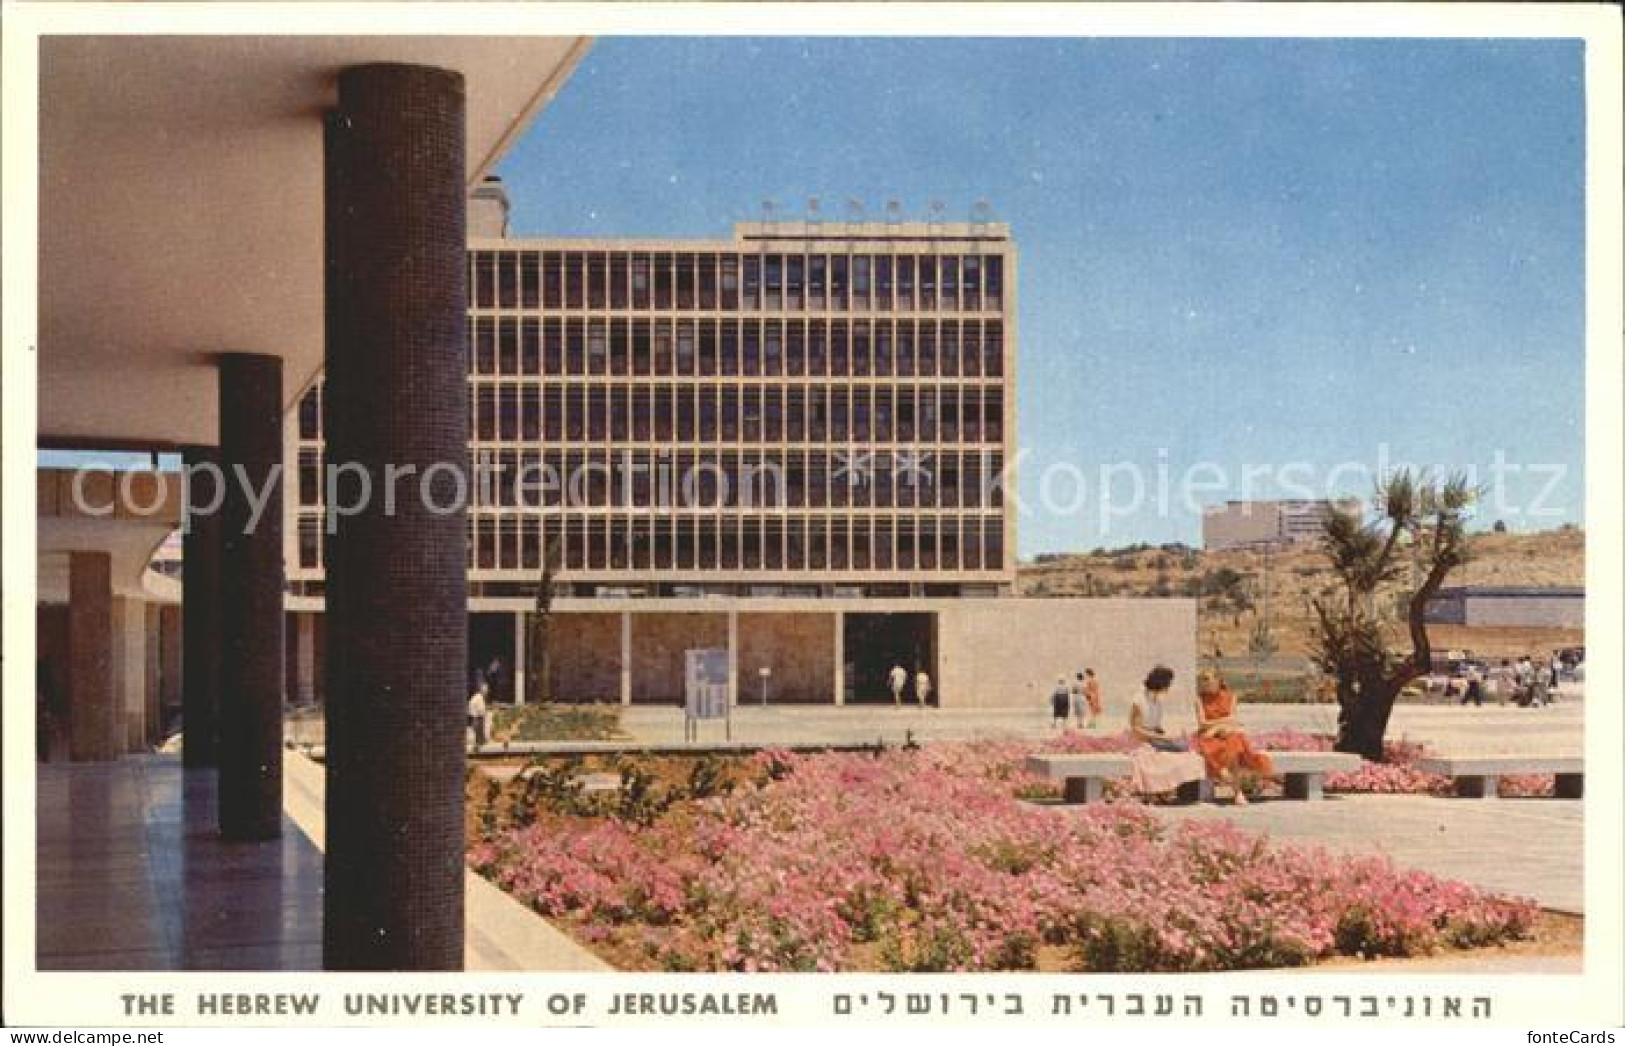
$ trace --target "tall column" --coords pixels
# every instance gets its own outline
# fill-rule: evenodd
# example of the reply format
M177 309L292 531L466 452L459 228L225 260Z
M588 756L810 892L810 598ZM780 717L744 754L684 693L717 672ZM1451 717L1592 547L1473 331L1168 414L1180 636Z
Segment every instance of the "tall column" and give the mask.
M160 608L160 667L161 689L157 740L161 741L172 709L180 705L182 700L182 673L181 668L183 656L181 637L183 626L182 607L169 605Z
M739 646L738 615L737 611L729 610L727 620L727 644L728 676L727 699L730 707L738 707L740 691L738 655Z
M523 612L514 613L514 621L513 678L513 705L522 707L526 702L526 688L528 684L527 660L527 629L528 615Z
M833 615L833 667L834 705L843 706L845 702L844 620L844 614L837 610Z
M120 752L133 753L144 749L145 717L145 605L139 600L123 597L114 597L112 605L113 672L115 698L121 723Z
M632 614L624 611L620 615L621 620L620 645L620 701L623 706L631 706L633 696L632 673Z
M226 353L219 361L220 454L228 475L221 513L221 650L219 720L219 820L222 836L229 840L267 840L281 835L284 648L282 507L282 360L276 356Z
M113 622L110 554L103 552L69 552L68 650L70 757L73 761L106 761L118 757L121 742L113 670Z
M327 752L324 967L334 970L461 970L464 958L463 837L463 712L468 621L465 506L468 494L464 86L457 73L416 66L376 64L347 68L338 77L338 105L328 118L326 143L327 285L326 455L344 505L358 505L359 474L371 480L372 495L358 512L340 517L327 542ZM393 503L386 512L386 465L398 476Z
M196 450L187 453L187 528L183 534L182 697L183 763L187 768L218 767L218 711L221 657L220 611L221 529L220 501L225 494L218 451Z
M161 605L148 602L145 606L144 636L145 640L144 663L145 668L143 725L142 742L143 748L149 748L161 740L162 672L162 658Z

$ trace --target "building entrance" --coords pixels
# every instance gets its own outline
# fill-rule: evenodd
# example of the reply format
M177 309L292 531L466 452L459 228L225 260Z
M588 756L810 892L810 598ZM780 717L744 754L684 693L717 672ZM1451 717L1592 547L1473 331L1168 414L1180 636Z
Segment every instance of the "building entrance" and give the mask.
M887 678L891 668L901 665L910 675L904 695L904 704L914 702L914 676L923 669L930 675L933 688L929 700L934 705L940 696L937 666L935 615L931 613L848 613L844 617L843 647L845 659L846 702L861 704L888 703L893 701Z
M490 686L489 701L511 703L515 700L514 685L516 668L523 668L514 664L516 615L505 613L476 613L469 616L468 641L468 669L470 691L483 678Z

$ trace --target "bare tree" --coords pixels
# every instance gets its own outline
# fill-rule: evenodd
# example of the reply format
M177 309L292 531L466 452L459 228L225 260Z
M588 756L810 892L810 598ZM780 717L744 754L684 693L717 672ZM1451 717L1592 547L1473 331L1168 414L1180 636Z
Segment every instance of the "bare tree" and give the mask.
M554 582L562 552L559 538L556 534L549 537L542 551L542 559L534 610L529 620L526 648L526 701L532 704L544 704L552 701L550 636L551 614Z
M1424 611L1450 571L1467 562L1469 551L1465 525L1466 512L1477 495L1461 474L1440 484L1404 469L1380 482L1372 504L1377 517L1364 525L1355 515L1334 507L1325 520L1321 544L1339 581L1343 598L1314 599L1316 655L1322 669L1335 677L1340 712L1336 748L1379 762L1394 701L1405 686L1431 669L1431 651ZM1379 590L1394 584L1409 571L1413 558L1421 569L1421 583L1394 603L1379 599ZM1411 647L1408 653L1390 649L1384 630L1393 615L1402 616Z

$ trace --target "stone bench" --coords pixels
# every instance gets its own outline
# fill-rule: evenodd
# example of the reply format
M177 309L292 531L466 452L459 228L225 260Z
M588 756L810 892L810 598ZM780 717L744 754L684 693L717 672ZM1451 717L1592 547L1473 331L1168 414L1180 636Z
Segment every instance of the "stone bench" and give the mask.
M1498 793L1498 784L1500 776L1520 774L1551 774L1555 776L1555 796L1559 798L1578 799L1583 797L1583 756L1538 756L1510 755L1441 756L1423 758L1415 765L1425 772L1452 778L1456 796L1475 798L1495 798Z
M1028 770L1046 779L1063 781L1063 799L1070 803L1096 802L1102 797L1105 781L1128 776L1133 768L1128 755L1115 753L1088 753L1084 754L1045 754L1028 756L1026 764ZM1323 781L1326 773L1356 771L1362 763L1359 756L1337 752L1273 751L1268 753L1277 773L1284 777L1284 798L1298 800L1323 798ZM1212 797L1211 781L1204 779L1179 786L1178 797L1187 801L1209 801Z
M1323 784L1325 775L1329 773L1358 771L1363 761L1360 756L1348 753L1311 751L1264 751L1273 764L1275 772L1283 778L1284 798L1303 800L1324 798Z
M1115 753L1089 753L1085 754L1048 754L1027 756L1026 765L1029 771L1048 780L1063 782L1063 800L1068 803L1086 803L1099 801L1103 796L1104 782L1128 776L1132 769L1132 762L1127 755Z

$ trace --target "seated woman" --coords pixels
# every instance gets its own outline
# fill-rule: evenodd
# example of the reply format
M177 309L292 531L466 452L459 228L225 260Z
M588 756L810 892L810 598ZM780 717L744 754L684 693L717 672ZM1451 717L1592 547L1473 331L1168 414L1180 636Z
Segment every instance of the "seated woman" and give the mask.
M1169 736L1163 726L1164 698L1174 679L1174 672L1163 666L1157 666L1146 677L1142 694L1130 706L1130 732L1143 743L1130 753L1132 764L1132 786L1139 794L1171 792L1186 782L1201 780L1205 771L1202 760L1182 743Z
M1236 698L1216 671L1209 669L1199 673L1197 687L1197 734L1192 747L1202 756L1208 778L1233 788L1235 804L1244 805L1248 802L1236 779L1236 770L1245 770L1267 777L1273 775L1273 768L1268 756L1253 749L1235 719Z

